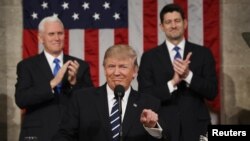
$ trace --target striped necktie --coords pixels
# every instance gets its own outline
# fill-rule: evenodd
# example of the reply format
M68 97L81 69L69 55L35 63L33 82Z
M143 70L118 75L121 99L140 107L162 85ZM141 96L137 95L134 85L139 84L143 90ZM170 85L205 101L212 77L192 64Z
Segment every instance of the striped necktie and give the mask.
M112 135L112 141L117 141L119 140L120 124L121 121L120 118L119 105L117 99L113 105L110 116L110 120Z

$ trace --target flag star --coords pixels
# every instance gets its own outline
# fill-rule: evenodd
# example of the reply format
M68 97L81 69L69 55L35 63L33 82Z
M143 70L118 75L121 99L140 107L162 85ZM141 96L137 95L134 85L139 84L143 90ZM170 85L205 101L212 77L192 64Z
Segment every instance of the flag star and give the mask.
M58 14L57 13L53 13L52 17L53 16L54 17L58 17Z
M48 3L43 1L43 3L41 5L43 9L47 9L48 7Z
M105 1L105 4L104 2L103 6L105 9L109 9L110 7L110 3L109 3Z
M33 12L31 16L32 16L33 19L38 19L38 14L34 12Z
M72 17L74 20L78 20L79 18L79 14L78 13L74 13L72 16Z
M64 2L61 6L62 6L64 10L67 9L69 9L69 3Z
M100 14L95 12L95 14L93 16L94 20L100 20Z
M85 9L83 10L89 9L89 3L85 2L84 3L83 5L82 3L82 7Z
M113 16L115 20L121 19L120 18L120 14L115 12L115 14Z

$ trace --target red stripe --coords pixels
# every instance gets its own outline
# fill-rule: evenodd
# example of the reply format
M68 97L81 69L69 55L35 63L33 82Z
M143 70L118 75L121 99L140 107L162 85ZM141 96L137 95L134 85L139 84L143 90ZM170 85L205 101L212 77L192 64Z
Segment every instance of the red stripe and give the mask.
M203 14L204 20L204 44L205 46L210 48L214 56L216 63L216 69L218 81L219 80L220 68L220 57L221 59L220 52L220 16L219 18L220 13L219 9L220 9L219 1L217 0L204 0L203 3L204 7L203 10L204 16ZM209 103L212 107L215 112L219 112L220 108L220 95L219 93L217 97L213 102ZM207 12L209 11L214 11L212 12ZM218 85L219 86L220 83L219 81Z
M174 3L178 4L183 10L184 11L184 15L188 22L188 0L174 0ZM185 36L187 40L188 39L188 26L185 32Z
M92 80L95 86L99 86L99 31L94 29L88 29L86 30L85 31L85 37L84 41L85 43L85 59L90 65L90 69Z
M24 29L23 32L23 43L22 47L23 49L22 53L23 59L27 58L31 56L37 55L38 51L38 34L37 30L32 30Z
M115 44L128 44L128 29L126 28L118 28L114 30L115 38Z
M158 16L157 13L157 1L153 0L144 0L143 3L143 35L144 51L146 51L152 48L157 46L158 42L158 31L157 26L158 28L157 21Z
M68 56L69 52L69 30L66 30L65 28L64 32L65 36L64 42L64 46L63 50L64 54L67 54Z

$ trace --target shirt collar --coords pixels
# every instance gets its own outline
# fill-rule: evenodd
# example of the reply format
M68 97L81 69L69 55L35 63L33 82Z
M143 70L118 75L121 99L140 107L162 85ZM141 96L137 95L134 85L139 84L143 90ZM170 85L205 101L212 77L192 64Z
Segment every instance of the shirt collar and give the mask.
M108 84L106 85L108 100L109 102L113 100L114 100L114 91L110 88ZM125 92L124 97L122 99L123 102L127 102L128 100L129 95L131 91L131 87L129 87Z
M173 44L167 40L166 39L166 44L169 52L173 51L173 48L176 46L178 46L180 49L180 51L183 51L185 46L185 42L186 42L184 38L178 45L176 45Z
M48 61L51 67L52 65L53 67L53 62L55 58L54 56L53 56L44 50L44 52L45 56ZM56 57L56 58L60 60L60 66L62 66L63 62L63 53L62 51L58 57Z

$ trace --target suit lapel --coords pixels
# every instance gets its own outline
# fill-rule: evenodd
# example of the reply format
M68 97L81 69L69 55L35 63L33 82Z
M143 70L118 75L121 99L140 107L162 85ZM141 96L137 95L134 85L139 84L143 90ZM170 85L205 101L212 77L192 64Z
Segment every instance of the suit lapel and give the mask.
M123 136L126 136L127 135L129 130L134 124L134 123L134 122L138 122L139 119L138 120L135 118L139 118L139 117L140 113L140 110L142 109L139 108L140 104L138 100L139 98L139 94L137 93L132 89L130 93L126 109L122 125L123 131ZM139 123L135 123L136 125L137 124Z
M46 81L49 81L54 77L52 73L51 69L46 58L44 54L44 52L43 52L39 55L38 59L37 66L38 68L39 66L41 71L42 69L41 73L43 73L44 78L48 80Z
M96 104L101 121L102 119L103 127L106 136L108 139L109 140L110 140L112 135L111 134L111 129L109 116L108 105L107 94L106 85L101 86L97 91L96 98Z
M169 74L173 74L174 72L172 63L170 57L170 55L165 42L162 42L164 43L159 46L158 55L160 58L158 62L160 62L158 63L162 62L162 66L161 64L163 70L167 72Z

